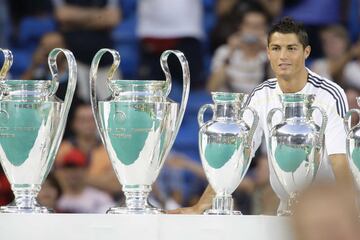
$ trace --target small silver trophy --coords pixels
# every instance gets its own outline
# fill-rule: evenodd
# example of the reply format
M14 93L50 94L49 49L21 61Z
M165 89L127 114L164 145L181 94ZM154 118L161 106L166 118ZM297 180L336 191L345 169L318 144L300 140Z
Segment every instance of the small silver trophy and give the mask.
M258 123L258 115L254 110L248 107L242 108L246 95L239 93L234 93L212 92L212 97L215 104L207 104L201 107L198 114L198 122L200 127L199 134L199 149L203 167L209 183L216 193L211 209L207 210L204 214L215 215L238 215L242 212L233 210L233 203L232 194L240 183L244 176L250 164L251 147L254 133ZM251 111L253 115L253 122L250 128L242 118L245 109ZM205 123L203 119L204 112L210 108L213 112L213 118Z
M12 53L8 50L1 50L5 57L5 61L2 69L0 73L0 161L10 183L15 199L11 204L0 208L0 212L11 213L45 213L50 211L46 208L39 205L36 200L36 197L41 188L41 184L48 174L54 161L65 127L66 121L76 85L77 73L76 63L73 54L69 51L64 49L56 48L51 51L48 58L49 65L53 79L51 80L5 80L5 76L12 63ZM58 71L56 61L59 52L63 52L68 62L69 68L69 77L66 96L64 102L60 100L55 96L58 86Z
M351 128L350 129L349 120L352 114L354 113L358 114L358 115L360 119L360 109L350 109L345 116L344 120L344 124L346 132L347 132L346 147L349 164L351 170L356 184L358 189L360 190L360 122ZM360 97L357 97L357 102L360 108Z
M287 209L282 209L278 210L278 215L283 216L287 216L292 215L291 207L296 201L296 197L299 192L310 185L313 181L316 175L320 163L323 150L324 133L327 122L327 115L320 107L312 106L315 96L312 94L283 94L279 96L282 104L282 109L276 107L270 111L267 118L267 122L270 133L269 136L269 152L270 163L279 181L282 185L288 195ZM313 120L312 115L315 110L320 111L322 115L322 123L319 127ZM272 118L276 111L282 112L282 121L274 126L272 124Z
M157 177L166 157L172 146L182 121L189 94L190 78L188 63L185 57L180 51L168 50L161 55L161 65L166 77L166 81L148 80L112 80L113 75L120 63L120 56L117 51L109 49L101 49L94 57L91 67L90 75L91 97L91 102L98 129L122 188L126 197L126 206L111 208L107 213L132 214L155 214L163 212L149 205L147 200L153 184ZM168 66L167 59L170 54L175 54L179 59L183 72L183 90L181 106L167 97L171 90L171 76ZM97 70L102 55L108 52L112 54L114 61L107 78L100 81L107 81L108 86L112 93L111 100L98 101L96 93Z

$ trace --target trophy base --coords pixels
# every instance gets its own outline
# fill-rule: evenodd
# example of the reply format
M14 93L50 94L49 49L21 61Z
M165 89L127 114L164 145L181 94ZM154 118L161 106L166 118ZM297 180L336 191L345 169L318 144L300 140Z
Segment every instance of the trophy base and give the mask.
M277 216L283 216L286 217L291 216L294 214L289 210L278 210L277 212Z
M36 213L34 214L41 213L53 213L53 211L45 207L41 206L37 204L33 206L18 206L13 203L9 204L10 205L0 207L0 213L26 213Z
M222 210L213 209L209 209L204 212L204 215L242 215L241 211L233 211L235 210L229 211L224 210L220 209Z
M165 213L165 211L161 209L154 208L154 207L136 208L118 207L111 207L107 212L107 214L140 214L138 215L144 214L148 214L152 215L161 214Z
M213 200L212 208L205 211L204 214L205 215L241 215L243 214L239 211L237 211L233 210L233 200L231 196L231 195L218 194Z

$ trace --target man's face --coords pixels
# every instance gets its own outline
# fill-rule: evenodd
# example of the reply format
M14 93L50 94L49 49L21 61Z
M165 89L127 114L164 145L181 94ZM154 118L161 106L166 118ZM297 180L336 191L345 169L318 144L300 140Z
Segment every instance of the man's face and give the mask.
M308 46L304 49L297 36L295 33L284 34L282 33L276 32L271 35L269 40L267 52L270 63L273 70L276 76L286 80L295 77L305 66L305 59L309 56L311 48Z

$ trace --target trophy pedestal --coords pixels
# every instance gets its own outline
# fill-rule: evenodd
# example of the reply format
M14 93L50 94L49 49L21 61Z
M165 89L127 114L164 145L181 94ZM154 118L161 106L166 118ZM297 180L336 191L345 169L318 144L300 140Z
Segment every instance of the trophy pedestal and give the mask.
M233 200L231 196L232 195L218 195L220 196L216 196L213 200L212 208L204 212L205 215L241 215L243 214L239 211L234 211L233 208Z
M35 202L35 204L28 206L20 206L16 205L15 201L9 204L10 205L0 207L0 213L52 213L53 211L42 206Z
M159 214L166 213L161 209L157 208L148 203L148 196L151 190L151 185L137 185L133 186L125 185L123 189L126 199L124 206L118 207L113 207L108 210L106 214Z

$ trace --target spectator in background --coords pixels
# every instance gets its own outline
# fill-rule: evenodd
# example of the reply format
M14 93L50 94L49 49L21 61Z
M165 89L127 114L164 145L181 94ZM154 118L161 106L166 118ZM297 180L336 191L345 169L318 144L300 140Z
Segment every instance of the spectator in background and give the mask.
M49 209L55 211L53 212L58 212L57 207L57 202L59 198L60 198L62 194L62 190L59 183L53 173L51 172L46 179L42 185L41 189L37 197L37 199L40 205L43 206L47 207Z
M116 176L114 172L106 151L104 147L99 140L95 123L92 112L91 106L80 102L78 106L76 107L72 121L69 123L73 132L73 136L68 139L63 141L59 149L55 162L55 167L62 164L65 158L73 151L79 151L86 156L86 161L87 161L85 178L86 184L104 191L115 197L119 195L121 188ZM58 178L61 186L65 192L64 183L65 179Z
M319 38L319 33L323 28L327 26L341 23L343 11L346 11L343 8L343 3L346 1L336 0L294 0L284 1L283 7L282 16L290 16L295 20L303 24L309 36L309 42L312 49L312 52L310 57L315 59L322 56L321 47L321 42Z
M159 63L161 53L168 49L176 49L182 51L185 55L189 63L192 86L196 86L203 85L204 81L203 56L201 41L203 37L203 24L202 19L203 15L202 0L174 0L170 1L166 0L140 0L138 3L138 23L137 34L140 40L140 57L139 78L148 80L155 79L165 79ZM175 59L172 55L169 59L170 69L180 69L171 67L174 65L179 66L178 62L173 60ZM181 76L181 73L176 72L174 76Z
M119 23L121 15L117 0L53 0L55 18L59 25L59 32L50 33L44 36L38 48L34 54L33 62L30 66L30 70L34 70L38 68L41 63L46 63L49 50L58 47L67 48L73 52L77 60L78 72L78 82L77 95L81 100L89 101L89 70L92 59L97 51L101 48L114 48L111 36L111 30ZM106 98L109 94L105 79L107 75L107 70L105 66L110 66L112 62L112 58L108 56L103 59L101 63L104 68L100 68L98 73L100 81L98 83L98 93L100 98Z
M350 46L348 34L345 28L340 25L332 25L321 31L321 38L322 46L324 54L324 58L321 58L314 61L311 68L315 72L322 75L331 80L343 85L347 83L348 79L347 78L353 79L352 74L356 73L356 63L350 63L354 57L360 56L360 43ZM360 86L360 83L357 84ZM357 80L355 84L358 82Z
M238 19L242 18L243 14L252 8L263 8L266 13L269 17L269 22L280 15L282 10L283 0L217 0L216 3L216 14L218 19L217 23L212 32L211 37L211 46L212 52L222 45L226 43L228 38L238 29Z
M60 212L71 213L106 213L107 210L115 204L110 195L95 188L88 186L86 182L87 166L88 165L85 154L79 150L74 148L63 157L61 162L57 162L55 172L56 177L59 179L63 189L63 193L57 203L57 208Z
M321 58L314 61L312 65L312 69L317 73L322 75L329 79L339 83L344 83L344 68L348 62L352 60L360 49L360 44L359 46L355 45L353 47L349 47L349 39L348 34L345 28L340 25L332 25L322 30L320 35L321 37L321 43L323 50L324 54L324 58Z
M238 30L230 36L226 45L223 45L217 49L213 58L210 78L207 87L211 91L231 91L249 93L260 83L265 79L267 66L266 47L267 16L261 8L255 8L247 10L240 22Z

